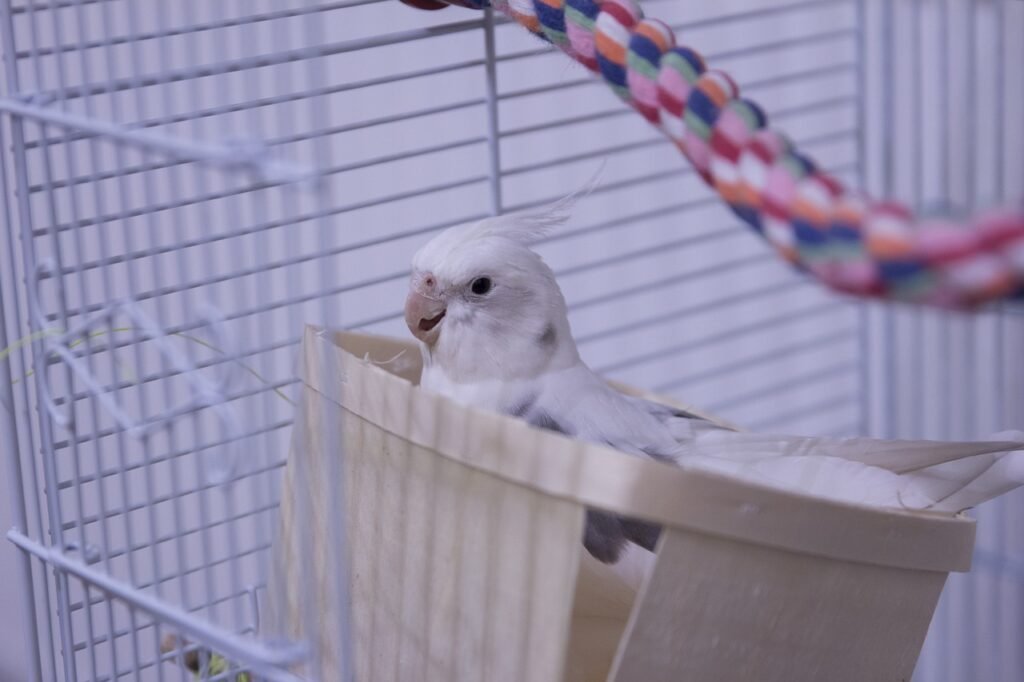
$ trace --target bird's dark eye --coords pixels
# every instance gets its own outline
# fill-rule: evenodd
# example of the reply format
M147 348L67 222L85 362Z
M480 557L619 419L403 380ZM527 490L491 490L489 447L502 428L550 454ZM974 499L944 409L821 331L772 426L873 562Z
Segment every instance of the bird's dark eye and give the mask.
M490 278L486 277L479 277L471 282L471 289L474 294L479 295L485 295L492 289L492 282Z

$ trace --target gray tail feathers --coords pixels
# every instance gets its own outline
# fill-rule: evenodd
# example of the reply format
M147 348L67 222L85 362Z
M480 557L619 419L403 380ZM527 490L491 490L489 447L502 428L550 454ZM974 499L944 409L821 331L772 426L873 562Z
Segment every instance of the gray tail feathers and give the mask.
M661 532L660 525L640 520L621 517L608 512L587 509L583 543L589 553L603 563L614 564L619 560L628 542L632 542L650 551L654 551Z

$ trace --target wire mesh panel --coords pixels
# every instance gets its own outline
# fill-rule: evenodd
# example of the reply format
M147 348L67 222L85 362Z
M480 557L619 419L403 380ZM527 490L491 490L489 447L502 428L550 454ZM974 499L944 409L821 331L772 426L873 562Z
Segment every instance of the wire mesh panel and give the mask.
M754 429L830 434L895 432L907 409L947 425L959 402L938 411L926 401L932 367L945 365L956 338L961 359L979 355L967 330L959 337L948 318L907 317L911 336L899 336L900 321L853 306L800 279L736 222L656 133L584 72L510 23L470 11L422 12L382 0L292 1L5 0L0 6L5 63L3 146L7 230L0 279L10 382L0 392L14 417L0 424L10 458L18 531L11 538L37 560L24 564L30 650L39 650L37 678L75 680L186 678L184 656L201 644L226 655L238 669L203 672L209 679L229 679L243 667L272 679L309 654L301 642L277 641L263 626L261 614L295 399L295 349L307 322L404 335L401 310L412 251L447 226L556 199L581 185L601 166L600 181L568 225L539 245L567 296L572 325L585 360L607 377L677 395ZM837 177L928 201L895 159L911 159L915 169L952 165L953 155L933 160L926 136L899 135L906 150L881 133L890 119L910 131L933 115L923 96L899 105L893 94L901 79L935 66L925 43L894 72L875 43L892 45L890 3L848 0L738 1L699 4L649 0L649 8L766 107L773 121ZM1011 196L1021 185L1020 156L1004 155L994 133L958 168L1001 168L973 186L968 197ZM1022 394L1009 350L1022 331L1011 316L983 322L1007 363L989 362L1008 427L1021 406L1001 398ZM997 87L982 92L1007 137L1020 111L1020 84L988 53L963 76L998 71ZM898 368L918 391L891 392L895 346L916 344L930 324L943 347ZM1006 64L1013 61L1010 27L1024 22L1019 7L978 2L980 20L999 27ZM924 1L900 19L922 42L954 15ZM1015 566L1002 531L982 543L999 566ZM952 126L979 128L973 115L929 129L942 142ZM989 423L975 420L938 437L974 436ZM929 194L946 198L966 180L947 181ZM160 653L170 635L193 645ZM1020 608L1000 608L1004 623L1018 623ZM1003 570L1002 587L1019 591L1020 579ZM1006 658L1006 678L1011 680L1021 664ZM1000 656L1012 643L992 637Z
M1024 161L1019 152L1024 144L1024 82L1012 66L1024 56L1018 36L1024 21L1024 7L1019 2L918 1L903 3L867 3L867 90L875 95L866 108L869 163L867 178L871 191L892 193L933 218L956 217L992 206L1020 204L1024 182ZM1020 428L1024 388L1015 352L1024 340L1016 306L970 317L895 308L874 310L870 322L872 332L870 418L873 433L892 437L948 440L984 438L1003 429ZM1022 630L1020 544L1012 529L1024 498L1015 493L980 507L975 563L970 574L951 576L914 676L918 680L1018 679L1024 666L1018 641Z
M46 488L34 535L47 540L48 561L72 563L45 595L43 676L69 679L162 678L189 672L159 663L167 635L211 644L250 665L300 656L237 638L259 631L259 608L291 408L289 349L305 319L322 319L344 282L327 271L326 188L317 179L329 169L329 148L313 139L328 121L324 59L346 53L345 44L322 36L322 14L339 9L305 5L278 12L229 3L143 4L131 2L82 2L7 6L4 18L12 159L20 242L9 247L26 283L14 339L31 333L31 366L26 353L20 367L23 397L39 404L39 429L21 434L36 441L42 457L29 463L35 486Z

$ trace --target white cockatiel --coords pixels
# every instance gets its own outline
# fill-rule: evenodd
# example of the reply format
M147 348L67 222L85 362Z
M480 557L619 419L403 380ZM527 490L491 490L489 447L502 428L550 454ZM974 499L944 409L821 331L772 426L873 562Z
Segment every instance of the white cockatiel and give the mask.
M622 394L611 387L582 362L570 329L565 301L551 269L528 246L566 219L571 197L543 212L500 216L451 228L431 240L416 253L404 317L410 330L420 341L424 362L421 386L463 404L523 418L534 425L587 441L605 444L630 454L718 472L768 485L860 504L959 511L1024 483L1024 456L1018 432L984 443L941 443L929 441L885 441L862 438L836 439L748 434L719 427L692 414ZM651 550L660 530L654 525L592 510L587 517L584 545L600 561L615 563L629 541Z

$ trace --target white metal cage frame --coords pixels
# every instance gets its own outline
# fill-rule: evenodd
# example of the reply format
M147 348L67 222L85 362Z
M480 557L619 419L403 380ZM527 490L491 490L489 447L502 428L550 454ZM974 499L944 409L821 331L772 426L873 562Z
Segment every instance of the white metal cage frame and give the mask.
M400 304L411 249L443 227L556 198L579 184L603 158L612 162L571 226L540 245L564 287L581 350L592 365L611 377L679 395L752 428L950 438L974 437L1016 425L1024 411L1024 366L1011 350L1024 338L1024 318L1011 310L967 318L849 304L791 274L722 208L664 142L599 85L522 31L486 12L419 12L387 0L234 1L2 0L0 22L5 64L0 145L5 227L0 284L0 441L8 463L30 676L38 680L191 679L178 651L159 651L168 633L224 654L233 666L201 677L230 680L243 668L268 679L292 679L284 669L307 654L301 643L276 641L261 628L260 615L293 403L293 352L306 322L401 334ZM649 0L650 7L764 105L773 120L841 178L946 211L1015 198L1024 178L1024 129L1024 82L1005 65L1024 62L1024 46L1006 38L1024 26L1024 5L1010 1L738 0L707 5ZM1024 551L1009 531L1019 495L984 511L976 574L952 581L917 674L926 680L1017 679L1024 667L1015 639L1024 629Z

